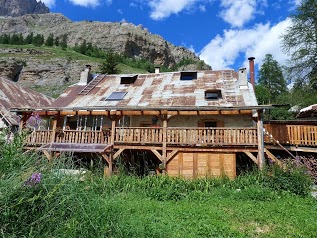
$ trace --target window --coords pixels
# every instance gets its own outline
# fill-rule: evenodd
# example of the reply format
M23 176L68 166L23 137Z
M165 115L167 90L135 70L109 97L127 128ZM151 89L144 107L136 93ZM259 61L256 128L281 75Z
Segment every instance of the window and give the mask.
M205 91L205 99L208 100L217 100L222 98L221 91L222 90L207 90L209 91Z
M138 75L135 75L131 76L125 76L121 77L120 85L121 84L133 84L136 80Z
M208 127L217 127L217 122L215 121L205 121L204 123L205 125L203 126Z
M122 100L123 98L127 93L128 92L114 92L107 98L105 99L108 101L113 101Z
M181 78L179 79L184 80L192 80L197 79L197 72L181 72Z

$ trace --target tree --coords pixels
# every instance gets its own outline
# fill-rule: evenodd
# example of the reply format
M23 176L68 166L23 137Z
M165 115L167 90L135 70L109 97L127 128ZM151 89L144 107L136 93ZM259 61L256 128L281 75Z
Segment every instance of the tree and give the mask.
M32 44L36 46L40 46L43 45L44 41L44 36L41 34L37 34L34 38L33 36L32 43Z
M316 11L317 11L317 0L302 0L301 4L297 8L295 13L291 17L291 25L287 28L285 33L282 37L283 50L290 55L290 65L288 69L291 76L295 81L297 86L302 86L305 84L309 84L313 87L317 88L317 17Z
M101 64L99 68L102 74L117 74L119 70L118 69L117 67L118 63L118 58L116 54L111 51L107 53L105 59L102 64Z
M280 94L285 92L287 91L286 82L284 78L282 68L278 63L275 59L274 61L272 54L266 54L259 72L257 92L257 97L261 97L260 101L261 100L263 100L263 103L273 103ZM264 88L268 90L266 90L262 89ZM269 94L267 95L262 95L264 94Z
M60 45L62 49L62 50L66 50L67 46L67 38L68 38L66 34L65 34L61 36L61 40Z
M29 33L26 37L24 41L25 44L32 44L33 38L34 37L33 33Z
M45 42L45 45L48 46L53 46L54 44L54 37L53 33L50 33Z

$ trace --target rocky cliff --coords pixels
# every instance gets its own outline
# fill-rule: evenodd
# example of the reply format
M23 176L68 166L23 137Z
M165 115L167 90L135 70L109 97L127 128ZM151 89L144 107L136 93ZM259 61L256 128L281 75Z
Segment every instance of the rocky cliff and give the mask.
M0 0L0 16L10 16L14 17L21 16L27 14L37 14L50 13L49 8L45 6L45 4L40 1L38 3L37 0Z
M107 22L87 21L73 22L61 14L47 13L49 14L27 15L19 17L0 19L0 32L4 34L22 33L25 36L32 32L35 34L43 34L46 39L50 33L54 33L54 37L61 36L65 34L68 36L68 46L74 46L80 44L85 40L102 49L107 51L111 50L118 53L127 55L128 57L145 58L156 64L168 66L174 65L184 58L189 58L198 62L199 58L194 53L183 47L175 46L158 35L152 34L146 29L141 26L137 26L130 23L114 22Z

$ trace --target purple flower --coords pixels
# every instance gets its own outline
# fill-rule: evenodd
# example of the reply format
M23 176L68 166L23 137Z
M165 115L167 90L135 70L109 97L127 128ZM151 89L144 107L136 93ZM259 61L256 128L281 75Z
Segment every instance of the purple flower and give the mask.
M28 187L30 188L35 186L41 182L41 173L33 173L30 178L29 178L24 182L24 186Z

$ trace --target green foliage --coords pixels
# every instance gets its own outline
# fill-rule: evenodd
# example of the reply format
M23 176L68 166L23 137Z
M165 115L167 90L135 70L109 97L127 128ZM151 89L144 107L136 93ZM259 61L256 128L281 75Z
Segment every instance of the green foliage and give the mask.
M259 90L255 91L260 93L258 96L259 101L265 103L263 104L273 103L275 102L277 97L282 93L286 92L287 88L286 87L286 82L284 78L281 66L279 66L278 61L274 60L272 55L270 54L266 54L259 72L258 83L258 89Z
M50 33L45 42L45 45L48 46L53 46L54 44L54 37L53 33Z
M59 44L61 46L62 50L66 50L67 46L67 35L65 34L61 36L61 40Z
M32 44L32 41L34 36L33 32L31 33L29 33L26 37L24 43L27 44Z
M43 45L44 41L44 36L41 34L37 34L37 35L33 37L32 42L33 45L35 46L39 46Z
M101 64L99 68L100 72L103 74L117 74L118 72L118 67L117 69L118 63L118 58L116 54L112 52L108 52L105 57L104 61Z
M283 48L285 52L291 55L290 61L290 65L288 68L290 74L293 81L298 83L313 86L317 90L317 78L316 74L317 64L316 60L317 46L317 17L316 19L317 4L316 0L303 0L297 8L295 13L291 17L292 24L287 28L285 33L283 36Z
M317 212L316 201L311 198L292 195L294 193L305 196L305 183L300 174L293 170L280 170L276 168L268 170L272 174L255 172L239 176L235 181L224 178L213 179L205 178L190 180L165 176L150 176L142 178L127 176L116 176L106 179L91 174L85 177L69 176L58 171L62 168L76 169L79 163L74 163L74 157L67 155L55 158L51 164L34 152L23 154L21 149L22 137L16 137L17 142L10 144L1 143L1 152L6 151L0 158L2 173L0 183L0 232L3 237L139 237L295 237L309 237L317 232ZM34 183L27 183L33 175L41 175ZM16 161L14 166L10 160L2 158L9 158ZM281 176L279 181L276 176Z

